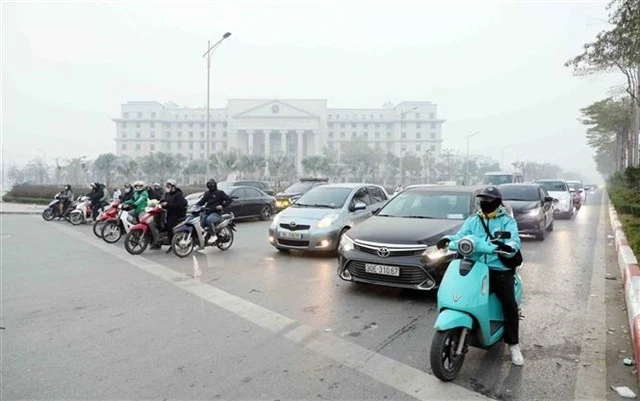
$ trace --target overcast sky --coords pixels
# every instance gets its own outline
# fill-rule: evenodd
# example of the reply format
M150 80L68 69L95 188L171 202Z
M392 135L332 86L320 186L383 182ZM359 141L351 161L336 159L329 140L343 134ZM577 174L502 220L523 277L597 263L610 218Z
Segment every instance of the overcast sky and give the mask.
M428 100L439 105L439 116L447 120L443 128L444 146L465 152L464 134L480 130L481 134L471 140L471 151L500 159L503 147L515 145L506 151L506 161L526 160L554 162L566 169L595 175L592 152L585 144L583 126L577 122L578 109L609 95L611 88L625 83L621 76L576 77L562 64L605 27L606 2L600 1L494 1L376 1L227 1L190 3L146 2L2 4L2 128L5 163L22 162L45 153L48 159L84 155L89 157L115 150L113 118L119 115L120 104L129 100L154 100L201 107L206 104L206 64L202 57L208 39L216 40L227 30L233 34L215 54L212 87L212 107L224 107L228 98L327 98L331 107L379 107L387 101Z

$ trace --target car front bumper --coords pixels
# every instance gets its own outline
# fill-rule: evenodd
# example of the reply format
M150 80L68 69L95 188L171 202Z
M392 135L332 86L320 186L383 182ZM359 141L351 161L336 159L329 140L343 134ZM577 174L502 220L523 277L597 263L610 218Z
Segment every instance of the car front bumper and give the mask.
M338 265L337 274L343 280L378 285L427 291L437 288L447 267L453 256L446 257L433 264L427 264L422 256L418 255L404 256L395 256L382 258L377 255L355 249L347 251L341 251L338 258ZM386 275L367 272L365 267L369 264L395 267L399 268L399 276Z
M518 227L519 233L525 235L534 235L540 232L541 228L543 225L542 219L539 217L534 217L516 216L516 220Z
M324 229L316 228L312 225L309 229L294 231L283 229L278 226L269 228L269 241L271 245L277 248L286 249L308 251L316 251L321 252L336 249L342 227L329 227ZM299 234L300 238L284 238L283 233L292 233Z

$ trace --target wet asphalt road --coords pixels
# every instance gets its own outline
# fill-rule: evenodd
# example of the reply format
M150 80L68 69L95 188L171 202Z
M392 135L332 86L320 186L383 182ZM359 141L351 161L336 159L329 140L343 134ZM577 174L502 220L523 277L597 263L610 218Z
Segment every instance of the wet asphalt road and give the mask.
M63 222L47 223L35 216L2 216L2 304L3 399L31 398L118 399L388 399L466 399L478 394L500 399L574 399L580 370L599 367L585 362L585 335L603 315L594 317L588 309L594 267L603 264L606 237L602 227L607 218L596 194L572 221L556 221L554 230L544 242L524 240L525 267L522 272L525 288L521 341L526 364L523 368L513 367L503 346L487 351L471 349L456 384L440 384L430 374L428 355L436 313L435 294L343 282L337 277L335 258L278 253L267 244L267 222L239 222L236 242L226 253L210 248L192 258L182 259L153 250L136 257L127 254L121 243L109 246L93 236L90 226L73 227ZM598 390L603 383L586 381ZM604 353L597 342L591 346Z

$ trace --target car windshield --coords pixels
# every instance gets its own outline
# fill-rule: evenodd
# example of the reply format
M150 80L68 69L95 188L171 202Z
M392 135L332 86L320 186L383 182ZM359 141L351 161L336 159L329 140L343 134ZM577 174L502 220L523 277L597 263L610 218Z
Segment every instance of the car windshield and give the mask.
M551 192L565 192L569 190L567 185L565 182L561 181L543 181L539 183L548 191Z
M568 186L569 184L570 188L577 189L583 189L583 185L581 183L577 182L568 182Z
M538 186L533 185L521 186L510 185L508 186L501 186L500 191L504 200L511 200L532 201L539 200L540 198Z
M465 193L414 191L410 191L401 193L392 199L385 207L380 210L378 216L387 217L412 218L434 219L457 220L462 220L468 217L470 213L471 197L471 193Z
M313 187L315 183L313 182L301 182L294 184L289 187L285 190L285 193L303 193L307 191Z
M295 207L307 207L330 208L341 208L345 203L352 189L350 188L326 187L320 186L308 192L292 205Z
M503 175L485 175L484 177L483 184L488 185L497 185L514 182L511 174L505 174Z

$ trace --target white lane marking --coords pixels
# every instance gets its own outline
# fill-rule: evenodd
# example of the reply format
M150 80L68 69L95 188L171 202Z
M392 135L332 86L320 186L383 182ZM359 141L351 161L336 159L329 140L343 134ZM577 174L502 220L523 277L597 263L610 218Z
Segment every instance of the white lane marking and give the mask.
M592 263L592 271L589 294L594 296L588 296L585 322L579 359L580 365L577 372L574 395L574 400L605 400L607 395L606 376L606 295L605 280L606 272L605 241L605 219L608 214L607 203L603 196L598 221L594 257Z
M412 397L422 400L445 400L490 399L482 395L452 383L443 383L432 375L330 334L325 333L306 325L301 325L283 335L284 330L295 325L296 321L212 286L195 280L189 280L182 274L143 257L129 255L123 250L88 237L86 234L61 225L55 225L54 227L127 263L193 294L210 303L235 314L240 317L321 355L332 359ZM426 343L425 348L416 352L429 352Z

